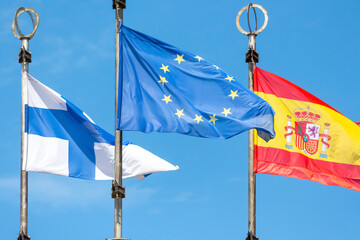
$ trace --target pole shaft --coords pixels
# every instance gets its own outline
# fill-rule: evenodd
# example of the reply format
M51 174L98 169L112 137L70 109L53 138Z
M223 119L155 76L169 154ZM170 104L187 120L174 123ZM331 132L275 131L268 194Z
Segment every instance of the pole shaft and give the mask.
M254 130L249 130L249 134L248 138L249 144L249 151L248 156L249 160L248 165L248 203L248 231L256 237L256 177L254 171ZM254 79L253 81L255 63L253 60L248 63L249 79L248 77L249 83L249 88L252 92L254 89ZM249 38L249 50L256 50L256 35L250 33Z
M119 21L123 21L123 9L117 6L115 10L115 181L122 187L122 131L116 129L118 102L119 78ZM114 238L122 238L122 197L118 197L114 199Z
M29 66L27 62L23 61L21 65L21 161L20 172L21 176L20 207L20 231L27 235L28 229L28 176L27 172L23 169L25 153L26 144L25 139L25 102L27 95L27 83L24 77L28 71ZM29 48L29 39L23 38L21 41L21 47L28 51Z

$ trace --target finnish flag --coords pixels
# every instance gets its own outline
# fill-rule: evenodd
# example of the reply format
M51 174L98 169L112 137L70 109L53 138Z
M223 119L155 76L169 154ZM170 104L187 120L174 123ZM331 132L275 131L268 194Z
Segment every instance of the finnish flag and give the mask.
M85 179L100 180L114 179L114 136L105 131L94 123L91 118L70 102L59 94L41 83L27 74L24 83L27 88L27 93L25 105L25 151L22 169L27 171L48 173L53 174ZM164 171L176 170L179 168L173 165L142 148L136 145L127 142L123 142L123 178L136 177L141 180L147 175L152 173Z

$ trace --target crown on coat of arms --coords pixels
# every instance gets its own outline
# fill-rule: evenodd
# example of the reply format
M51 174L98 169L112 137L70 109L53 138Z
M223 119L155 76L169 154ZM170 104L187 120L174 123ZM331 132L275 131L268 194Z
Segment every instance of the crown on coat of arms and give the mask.
M306 108L298 108L294 110L294 114L295 118L299 121L303 121L310 122L314 123L321 119L322 115L320 112L313 109L312 110L309 106Z

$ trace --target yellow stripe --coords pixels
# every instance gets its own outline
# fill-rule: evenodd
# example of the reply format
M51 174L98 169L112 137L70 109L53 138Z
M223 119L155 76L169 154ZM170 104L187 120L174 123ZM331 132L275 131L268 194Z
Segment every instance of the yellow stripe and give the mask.
M269 94L254 92L268 102L273 108L275 112L275 127L276 137L267 143L259 137L255 137L255 142L258 146L269 147L287 150L291 152L298 152L311 158L325 161L357 165L360 165L360 127L344 116L333 110L318 104L311 103L303 101L291 100L283 98L279 98L271 94ZM291 138L291 143L288 144L284 135L288 132L284 129L288 124L288 115L291 116L291 126L295 128L295 121L301 121L295 117L294 110L299 108L305 111L308 107L311 109L321 113L321 119L312 124L320 125L320 134L324 134L324 129L328 128L329 132L328 135L332 138L327 143L331 145L326 150L326 152L322 152L323 143L321 141L322 137L319 138L318 145L318 149L316 153L312 155L307 154L299 150L296 146L296 139L295 130ZM293 149L286 148L286 145L291 145ZM331 124L326 128L325 123ZM323 157L327 155L327 159Z

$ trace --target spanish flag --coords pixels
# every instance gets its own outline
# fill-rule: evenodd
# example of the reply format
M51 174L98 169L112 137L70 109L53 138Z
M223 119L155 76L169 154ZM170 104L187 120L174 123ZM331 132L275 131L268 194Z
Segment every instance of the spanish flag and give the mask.
M276 75L254 67L254 92L268 102L273 108L275 112L275 127L276 137L272 140L267 142L255 136L255 147L254 172L258 173L278 175L315 181L327 185L342 186L353 190L360 191L360 127L333 108L318 98L290 82Z

